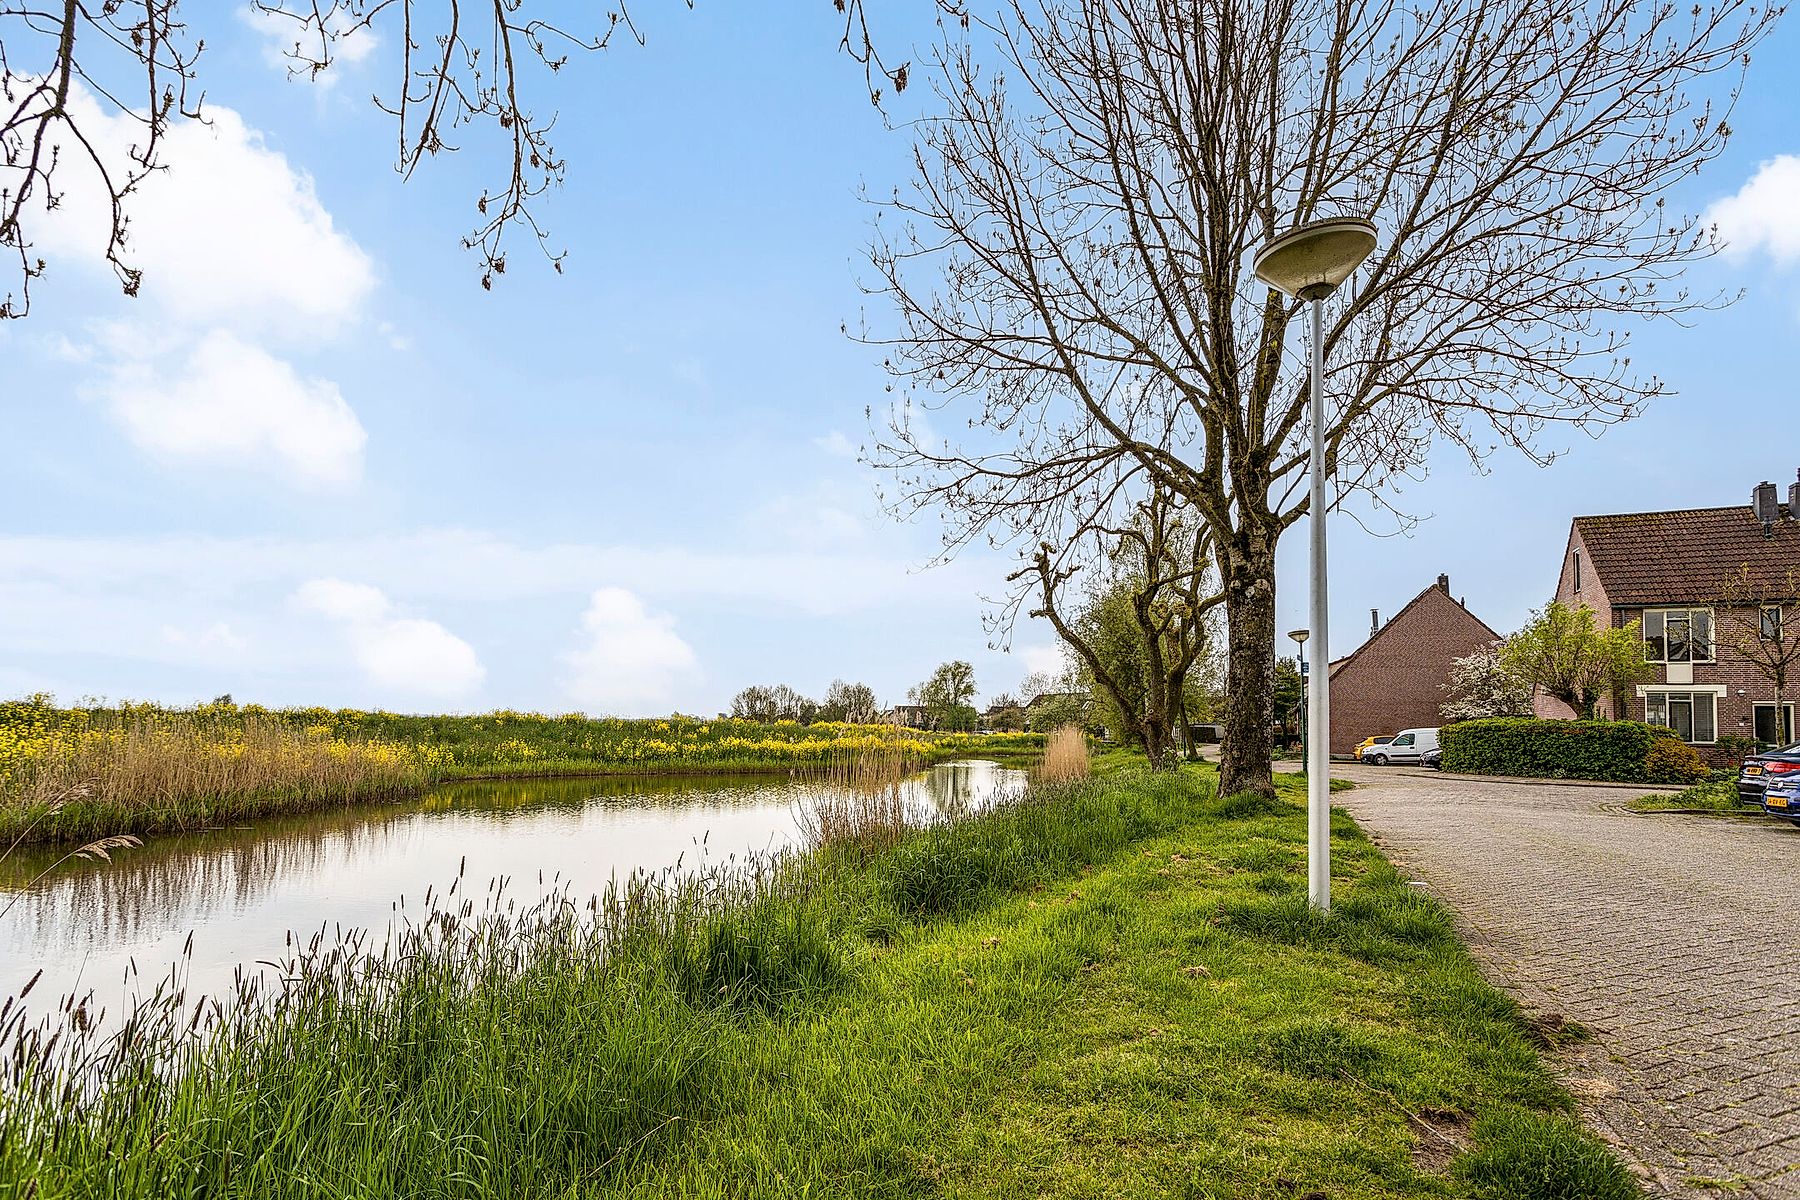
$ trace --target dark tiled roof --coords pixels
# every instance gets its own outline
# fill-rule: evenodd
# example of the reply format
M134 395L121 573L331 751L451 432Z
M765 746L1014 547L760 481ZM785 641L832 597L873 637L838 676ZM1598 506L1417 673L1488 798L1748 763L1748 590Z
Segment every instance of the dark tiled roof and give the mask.
M1398 630L1406 630L1412 616L1426 604L1436 602L1441 597L1443 602L1469 619L1495 643L1503 639L1464 606L1453 598L1443 586L1433 585L1425 589L1377 630L1360 646L1348 655L1331 661L1328 665L1328 676L1334 678L1347 665L1357 659L1389 633Z
M1780 591L1790 568L1800 567L1800 521L1785 518L1774 525L1772 538L1766 539L1750 505L1700 509L1576 517L1574 524L1612 605L1626 607L1672 602L1701 602L1716 598L1723 580L1747 565L1755 582Z

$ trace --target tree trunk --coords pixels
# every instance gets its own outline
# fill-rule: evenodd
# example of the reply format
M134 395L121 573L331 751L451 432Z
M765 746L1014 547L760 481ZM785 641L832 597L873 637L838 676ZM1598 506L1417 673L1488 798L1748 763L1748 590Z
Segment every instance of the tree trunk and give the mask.
M1273 796L1273 697L1276 632L1274 584L1275 564L1273 540L1240 533L1233 553L1220 565L1225 587L1229 653L1219 795L1228 796L1246 792Z

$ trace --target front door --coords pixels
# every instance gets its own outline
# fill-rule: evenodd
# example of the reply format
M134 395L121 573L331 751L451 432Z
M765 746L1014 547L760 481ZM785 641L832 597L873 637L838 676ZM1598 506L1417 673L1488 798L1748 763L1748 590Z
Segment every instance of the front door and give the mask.
M1777 722L1777 706L1772 703L1758 703L1753 706L1754 739L1759 743L1783 746L1790 744L1794 739L1794 704L1783 704L1781 711L1782 721Z

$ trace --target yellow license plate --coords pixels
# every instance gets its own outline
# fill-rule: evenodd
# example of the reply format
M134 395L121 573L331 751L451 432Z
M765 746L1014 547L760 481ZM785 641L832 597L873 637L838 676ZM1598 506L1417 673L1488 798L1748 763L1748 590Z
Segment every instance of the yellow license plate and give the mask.
M1757 776L1762 774L1763 768L1759 766L1752 765L1744 768L1743 774L1747 776Z
M1789 807L1789 798L1783 794L1776 796L1766 796L1766 802L1767 806L1773 808L1785 808Z

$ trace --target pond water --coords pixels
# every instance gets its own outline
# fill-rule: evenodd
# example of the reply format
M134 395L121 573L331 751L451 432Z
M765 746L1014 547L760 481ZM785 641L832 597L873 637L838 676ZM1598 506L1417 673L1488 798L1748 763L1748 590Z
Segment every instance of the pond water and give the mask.
M813 786L801 780L735 777L607 778L470 782L444 786L403 804L348 808L198 833L152 837L141 848L118 851L111 862L69 861L27 890L26 884L62 852L17 853L0 865L0 935L0 998L13 996L41 969L28 1003L43 1011L64 995L92 990L98 1004L114 1012L178 966L185 972L189 996L226 993L236 972L282 958L289 930L306 937L326 926L385 930L402 898L417 902L429 886L441 894L463 872L465 894L481 895L490 880L509 876L508 894L531 901L559 882L584 897L637 870L655 872L779 850L799 840L798 810ZM1023 786L1024 772L974 761L941 764L907 782L909 809L959 817Z

